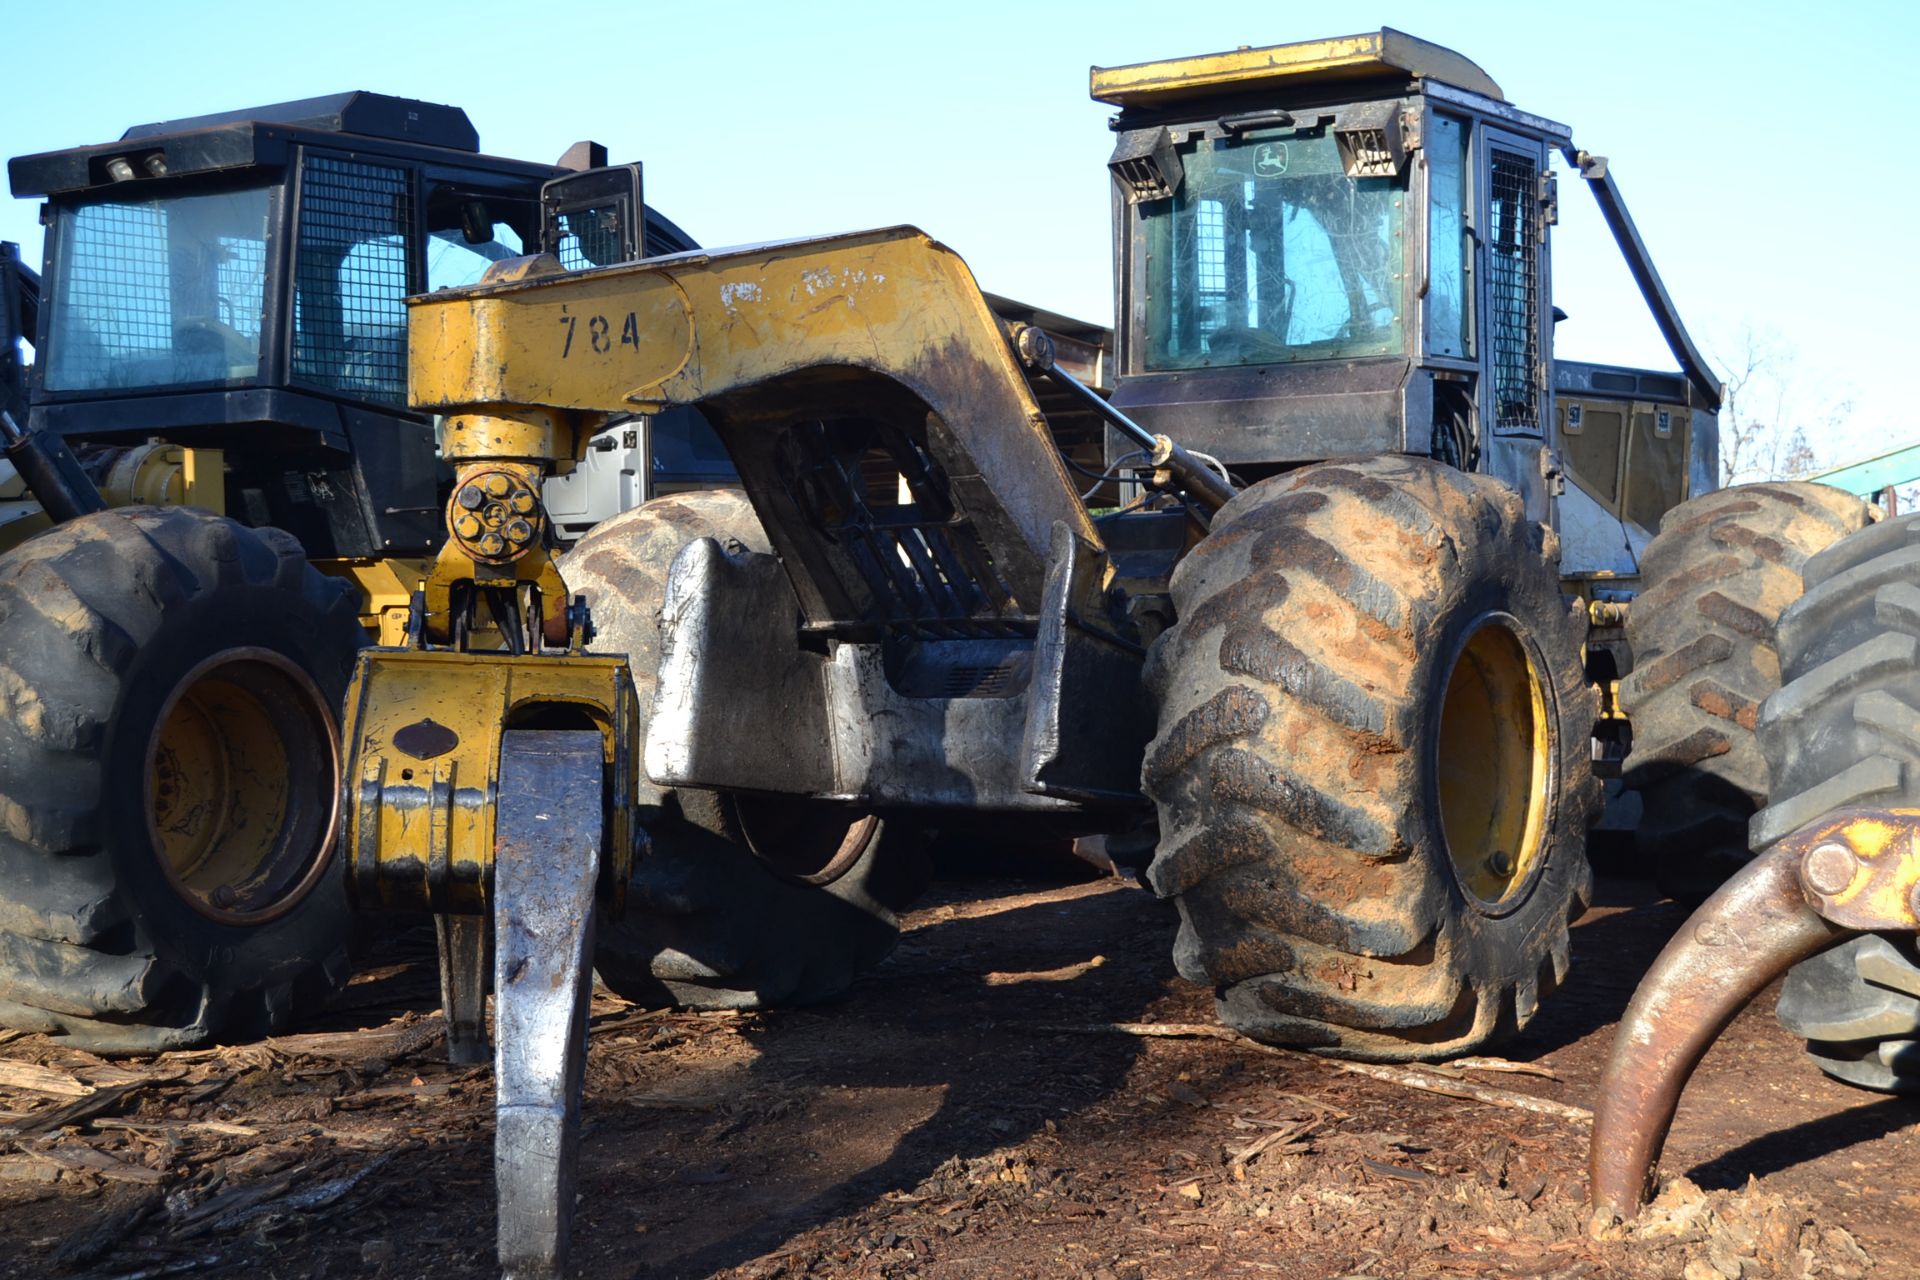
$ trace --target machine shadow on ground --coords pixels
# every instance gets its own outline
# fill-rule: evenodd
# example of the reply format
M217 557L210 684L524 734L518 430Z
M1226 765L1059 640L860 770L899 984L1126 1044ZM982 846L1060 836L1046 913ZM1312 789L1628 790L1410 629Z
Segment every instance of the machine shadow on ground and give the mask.
M656 1110L623 1108L617 1097L589 1098L605 1153L617 1132L625 1168L618 1175L586 1148L587 1176L616 1175L628 1203L645 1200L651 1214L641 1276L706 1275L742 1263L877 1196L913 1189L951 1162L968 1162L1016 1146L1122 1089L1139 1054L1139 1042L1123 1037L1034 1035L1030 1025L1140 1021L1177 981L1171 966L1174 911L1140 890L1095 883L1083 900L971 902L977 886L941 886L940 903L906 934L894 957L834 1005L765 1014L745 1037L757 1055L745 1067L719 1066L708 1081L682 1080L695 1097L715 1083L739 1106L729 1115L664 1133ZM631 1144L650 1139L660 1144L655 1168L637 1167Z
M1910 1098L1889 1097L1759 1135L1685 1171L1685 1176L1706 1189L1735 1189L1745 1184L1751 1176L1762 1178L1895 1134L1920 1122L1920 1103Z
M1519 1060L1532 1060L1570 1046L1620 1020L1644 971L1689 913L1683 905L1661 898L1646 882L1610 878L1597 878L1591 908L1570 927L1571 965L1565 985L1542 1003L1538 1014L1520 1034L1498 1050L1505 1056Z

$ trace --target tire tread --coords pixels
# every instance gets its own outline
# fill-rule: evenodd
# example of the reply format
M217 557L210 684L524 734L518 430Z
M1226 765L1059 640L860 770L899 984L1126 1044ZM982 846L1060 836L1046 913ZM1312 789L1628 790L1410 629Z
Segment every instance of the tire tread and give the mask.
M1767 762L1754 736L1758 706L1780 686L1774 626L1801 590L1800 570L1816 555L1866 524L1866 504L1830 486L1804 482L1768 482L1712 491L1670 510L1641 558L1642 588L1627 614L1626 633L1634 668L1620 681L1619 698L1634 733L1623 781L1641 794L1644 810L1637 843L1665 889L1679 897L1698 896L1747 858L1747 822L1768 793Z
M1590 881L1581 847L1599 795L1586 760L1595 700L1577 662L1582 621L1559 597L1552 536L1526 520L1517 495L1496 481L1407 457L1378 457L1317 464L1250 487L1217 514L1210 535L1177 566L1171 584L1179 621L1151 649L1146 681L1159 707L1161 730L1146 751L1142 785L1161 810L1161 842L1146 876L1155 891L1178 899L1182 922L1174 959L1182 975L1213 985L1222 1019L1257 1039L1378 1060L1431 1058L1464 1051L1518 1027L1565 968L1567 919L1584 905ZM1560 896L1530 943L1539 954L1484 973L1485 953L1468 946L1446 904L1459 891L1433 861L1420 762L1426 723L1415 674L1461 581L1518 557L1528 566L1513 577L1535 593L1562 729L1554 851L1536 893Z
M1875 526L1829 548L1807 563L1807 592L1784 613L1779 630L1785 684L1763 705L1757 731L1775 782L1773 802L1753 817L1751 835L1755 853L1838 808L1863 802L1892 807L1920 805L1920 609L1911 575L1920 568L1919 524L1909 517ZM1911 1041L1920 1026L1920 971L1911 940L1864 935L1794 967L1786 980L1777 1012L1784 1027L1808 1040L1809 1053L1824 1072L1855 1086L1884 1092L1920 1093L1920 1057Z
M347 589L307 566L293 537L187 508L119 508L57 526L0 557L0 761L0 978L0 1024L57 1032L79 1047L110 1052L146 1052L196 1046L247 1021L245 1010L285 977L279 972L184 972L159 956L165 940L149 936L145 914L121 886L100 815L110 796L103 755L120 694L145 646L174 611L223 586L287 590L293 584L322 642L336 641L344 660L365 641ZM326 997L346 975L337 963L338 980L303 983L302 1012ZM289 956L282 959L303 974L328 971L332 956ZM340 957L344 959L345 907L339 908ZM345 661L332 678L345 687Z

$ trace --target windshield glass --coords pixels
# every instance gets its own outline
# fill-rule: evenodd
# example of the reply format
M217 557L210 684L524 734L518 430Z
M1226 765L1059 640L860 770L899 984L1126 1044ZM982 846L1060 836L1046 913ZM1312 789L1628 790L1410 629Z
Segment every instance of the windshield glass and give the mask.
M1402 190L1392 178L1348 179L1331 133L1265 131L1200 143L1183 153L1185 179L1173 198L1139 206L1147 244L1145 365L1154 370L1346 358L1402 352Z
M59 253L54 264L45 386L54 391L84 391L230 381L258 376L264 306L269 189L58 208Z

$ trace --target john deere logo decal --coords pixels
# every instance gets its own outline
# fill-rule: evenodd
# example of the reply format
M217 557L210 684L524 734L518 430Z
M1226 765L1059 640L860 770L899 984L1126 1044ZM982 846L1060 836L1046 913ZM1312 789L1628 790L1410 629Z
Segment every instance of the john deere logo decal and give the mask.
M1284 174L1288 167L1288 153L1287 144L1283 142L1261 143L1254 154L1254 171L1258 177L1272 177Z

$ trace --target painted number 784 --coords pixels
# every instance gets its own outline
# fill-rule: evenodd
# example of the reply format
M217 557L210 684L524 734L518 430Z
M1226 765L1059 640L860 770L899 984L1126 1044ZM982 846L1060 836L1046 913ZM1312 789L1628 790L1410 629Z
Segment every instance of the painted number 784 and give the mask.
M597 354L605 354L613 350L612 325L607 315L594 314L586 317L584 344ZM562 329L562 359L570 358L577 345L579 316L564 311L557 319ZM627 312L621 325L618 345L637 350L640 344L636 312Z

